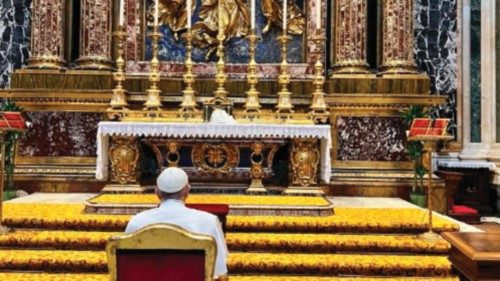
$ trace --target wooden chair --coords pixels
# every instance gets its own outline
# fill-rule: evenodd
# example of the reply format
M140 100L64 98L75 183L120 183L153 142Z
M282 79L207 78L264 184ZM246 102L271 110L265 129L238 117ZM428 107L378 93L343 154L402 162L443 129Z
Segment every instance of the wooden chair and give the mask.
M216 243L213 237L189 232L177 226L169 224L157 224L143 228L132 234L117 235L110 238L106 246L110 276L112 281L160 281L164 280L173 281L212 281L213 277L217 251Z

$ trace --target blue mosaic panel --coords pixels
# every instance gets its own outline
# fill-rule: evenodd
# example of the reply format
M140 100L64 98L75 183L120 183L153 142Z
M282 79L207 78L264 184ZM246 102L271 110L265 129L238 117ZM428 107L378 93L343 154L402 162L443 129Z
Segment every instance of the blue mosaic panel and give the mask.
M256 27L258 34L262 40L257 44L256 59L258 63L277 63L281 61L280 43L277 39L282 33L281 28L274 26L264 35L262 31L266 24L266 19L262 11L259 7L261 6L261 0L256 0L257 9L256 10ZM159 45L159 59L165 61L171 61L182 62L185 58L185 43L182 39L176 40L170 28L165 25L161 25L160 30L163 35ZM249 59L249 47L246 39L235 37L228 41L225 46L226 62L233 63L246 63ZM305 34L300 35L292 35L292 39L289 43L288 48L288 61L292 63L300 63L305 61L304 55L305 46L304 42ZM217 60L215 52L207 60L206 56L209 50L207 48L203 49L194 47L193 50L193 60L196 62L213 62ZM150 60L152 51L150 38L146 38L145 43L145 59ZM192 18L193 26L199 19L199 13L201 6L201 0L197 0L197 6ZM296 2L299 7L304 7L304 0L297 0ZM147 7L149 8L153 1L147 0ZM146 32L150 32L153 29L149 26Z

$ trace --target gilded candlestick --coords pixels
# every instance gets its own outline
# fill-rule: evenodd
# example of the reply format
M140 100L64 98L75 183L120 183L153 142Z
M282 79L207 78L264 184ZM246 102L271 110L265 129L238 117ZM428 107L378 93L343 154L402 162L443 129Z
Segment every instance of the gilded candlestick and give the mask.
M126 36L126 32L122 29L113 33L117 40L118 53L118 57L116 60L117 71L113 75L116 85L113 90L113 94L112 98L110 102L110 109L113 110L122 109L126 109L127 103L127 97L126 99L127 92L123 87L123 83L126 79L124 68L125 64L125 61L123 57L124 51L124 44Z
M194 112L198 111L196 109L195 92L193 88L193 84L195 80L195 76L193 73L192 48L192 37L191 28L188 28L186 38L187 43L186 46L186 58L185 62L186 72L183 76L183 80L186 86L183 91L183 95L180 112L180 116L187 119L192 118L194 113Z
M149 84L149 88L147 91L147 100L144 104L144 110L160 110L161 105L160 96L161 90L157 87L160 80L159 66L158 51L158 43L162 35L158 30L158 26L154 26L154 31L148 35L151 37L152 43L152 58L150 63Z
M246 92L247 98L245 105L245 118L252 120L257 119L260 112L261 105L259 99L260 92L256 89L259 82L259 76L257 72L257 64L255 59L256 45L258 38L254 29L252 29L248 38L249 42L250 60L248 66L247 82L250 87L250 89Z
M315 69L315 74L313 84L315 87L310 108L309 117L316 123L327 123L329 116L324 98L325 94L324 90L325 78L324 73L324 69L321 57L319 55L314 67ZM325 40L323 33L321 29L317 29L316 33L313 39L318 49L323 47L323 44Z
M290 82L291 77L289 71L289 65L287 61L287 45L291 37L286 34L286 29L284 29L283 35L278 38L282 44L282 61L280 65L280 74L278 78L281 89L278 93L278 101L276 113L278 119L283 120L290 119L291 115L293 112L293 106L291 102L291 93L288 89Z
M217 38L219 42L219 45L217 49L217 54L219 58L218 62L216 64L217 71L215 79L218 86L217 90L214 92L215 98L215 103L223 104L228 103L227 94L227 90L225 89L225 85L227 81L227 75L225 72L224 49L225 50L224 44L225 36L223 32L219 32Z

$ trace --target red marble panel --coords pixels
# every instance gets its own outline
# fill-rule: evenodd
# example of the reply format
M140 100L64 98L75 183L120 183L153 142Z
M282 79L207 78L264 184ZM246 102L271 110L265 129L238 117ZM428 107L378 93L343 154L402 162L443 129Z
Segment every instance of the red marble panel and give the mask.
M33 124L24 137L20 140L19 156L30 157L42 156L49 157L65 156L74 157L96 157L96 145L97 125L102 119L102 113L74 112L30 112L28 115Z
M344 161L406 161L407 157L405 151L406 136L404 123L402 118L398 117L338 117L337 122L337 142L336 146L337 152L337 160Z

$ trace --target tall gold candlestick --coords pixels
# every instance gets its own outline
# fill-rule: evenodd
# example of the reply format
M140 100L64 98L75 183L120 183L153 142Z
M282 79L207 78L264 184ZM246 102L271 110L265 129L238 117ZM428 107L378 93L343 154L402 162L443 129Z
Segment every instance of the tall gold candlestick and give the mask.
M149 88L147 91L147 100L144 104L144 110L160 110L161 105L160 96L161 90L157 87L160 80L159 66L158 51L158 43L162 35L158 30L158 26L155 25L152 33L148 34L151 38L152 42L152 58L150 64L149 84Z
M324 98L325 94L324 90L325 78L324 73L324 69L321 57L319 55L315 64L315 76L313 82L314 87L315 85L315 90L313 94L309 115L312 120L316 123L327 123L329 116ZM316 48L323 48L323 44L325 40L322 29L317 29L315 35L313 39L316 45Z
M282 61L280 65L280 69L279 82L281 89L278 93L278 101L276 113L277 118L281 120L285 120L290 119L291 115L293 112L293 106L291 102L291 93L288 89L290 82L291 77L289 73L289 65L287 61L287 46L288 42L291 38L287 35L285 27L283 30L283 35L278 38L282 44Z
M122 109L126 109L127 103L127 97L126 99L127 92L123 87L123 83L126 79L124 68L125 64L125 61L123 57L124 51L124 44L127 33L123 30L122 26L119 31L114 32L114 36L116 37L117 41L118 53L118 57L116 60L117 71L113 75L116 85L113 90L113 94L112 98L110 102L110 110Z
M246 93L247 95L247 99L245 105L245 118L252 120L257 119L260 112L261 105L259 99L260 92L256 89L259 81L259 76L257 72L257 64L255 59L256 45L258 38L256 34L255 29L252 29L248 38L249 42L250 60L248 66L247 82L250 88Z
M186 38L187 43L186 46L186 58L185 62L186 72L183 76L183 80L186 86L183 92L183 96L181 105L180 114L181 118L192 118L194 113L196 110L195 92L192 86L195 80L195 76L193 73L192 48L192 37L191 28L188 28Z
M219 28L219 33L217 37L218 41L219 41L219 45L217 49L217 54L219 58L216 64L217 71L215 79L218 86L217 90L214 92L216 105L218 103L228 103L227 94L225 87L227 80L227 75L225 72L224 49L225 50L224 44L225 36L222 30L222 25Z

